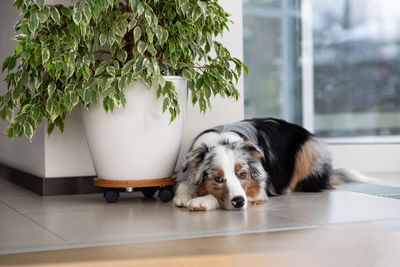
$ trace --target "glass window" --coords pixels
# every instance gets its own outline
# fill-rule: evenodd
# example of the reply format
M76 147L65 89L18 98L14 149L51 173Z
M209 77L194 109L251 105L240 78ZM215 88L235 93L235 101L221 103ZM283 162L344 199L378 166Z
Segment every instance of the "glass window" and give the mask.
M297 11L298 10L300 10L301 0L291 0L287 2L289 3L288 4L289 8L290 8Z
M281 6L281 0L243 0L243 3L245 7L254 6L271 7L275 8Z
M250 76L245 78L245 118L264 117L281 117L294 122L301 123L302 118L301 109L301 65L299 60L300 52L300 19L299 12L292 12L296 5L288 5L289 1L284 2L276 1L248 0L244 2L244 15L243 19L244 27L244 62L249 66L250 72Z
M348 0L324 1L312 0L313 14L314 101L315 119L315 131L321 135L330 137L347 136L380 135L400 135L400 2L396 0Z
M250 76L245 76L245 107L246 117L257 117L267 113L273 116L280 116L281 112L280 94L281 84L281 47L279 38L270 39L270 36L280 36L280 21L277 19L253 17L249 16L245 19L244 45L246 48L244 52L245 63L249 66L251 72Z
M400 134L400 0L342 0L332 1L310 0L284 0L278 1L244 0L244 61L249 66L250 76L245 78L245 117L279 117L296 123L311 122L311 130L324 137L384 136ZM304 32L309 32L310 40L301 39ZM303 13L304 3L310 8L310 13ZM301 45L309 42L311 47L305 50ZM309 69L305 69L306 62L311 62ZM308 108L303 107L303 103L310 103Z

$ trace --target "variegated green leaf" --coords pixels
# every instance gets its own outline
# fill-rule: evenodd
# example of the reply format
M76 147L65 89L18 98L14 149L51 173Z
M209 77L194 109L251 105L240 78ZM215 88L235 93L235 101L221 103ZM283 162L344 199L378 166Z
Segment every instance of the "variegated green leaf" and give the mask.
M53 20L58 24L60 24L60 14L57 8L55 7L50 7L50 15Z

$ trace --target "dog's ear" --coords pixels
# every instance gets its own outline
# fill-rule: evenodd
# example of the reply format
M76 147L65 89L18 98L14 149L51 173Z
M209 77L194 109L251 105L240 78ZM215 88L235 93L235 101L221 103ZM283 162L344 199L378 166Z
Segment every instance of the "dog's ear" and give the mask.
M240 143L242 150L246 151L250 156L250 160L256 161L260 161L264 159L264 155L261 149L253 143L249 141L245 141Z
M198 147L189 151L184 161L182 168L182 172L185 180L189 182L191 184L199 184L202 180L204 171L203 168L204 159L206 155L210 150L208 146L204 144L203 144Z
M249 166L250 173L253 179L258 180L265 180L267 176L266 171L265 171L263 166L264 158L264 154L262 150L258 146L253 143L249 141L239 142L240 149L241 151L246 153L246 157L247 163Z

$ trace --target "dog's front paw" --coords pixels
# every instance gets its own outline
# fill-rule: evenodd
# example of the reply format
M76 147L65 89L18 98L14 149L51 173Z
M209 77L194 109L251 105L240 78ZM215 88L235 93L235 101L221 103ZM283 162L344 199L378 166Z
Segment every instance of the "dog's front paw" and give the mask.
M188 202L192 199L190 195L182 194L174 197L173 201L175 206L180 207L186 207L188 206Z
M190 200L187 204L188 204L188 208L192 211L206 211L216 209L219 207L219 204L216 198L211 195L207 195L209 196L198 197Z

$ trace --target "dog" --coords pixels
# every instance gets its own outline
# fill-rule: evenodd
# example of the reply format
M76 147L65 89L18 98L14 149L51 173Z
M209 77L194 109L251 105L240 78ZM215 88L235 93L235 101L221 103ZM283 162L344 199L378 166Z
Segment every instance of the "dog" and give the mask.
M342 177L343 181L338 182L337 178L333 179L334 172L332 168L331 158L326 146L322 140L302 127L298 125L274 118L257 118L224 125L203 131L194 140L183 162L182 167L176 174L177 183L176 194L173 201L177 207L186 207L193 211L206 211L221 208L228 210L242 210L252 205L258 205L266 203L268 197L296 191L309 192L317 192L327 189L332 189L332 184L344 182L348 177L344 174L335 176Z

